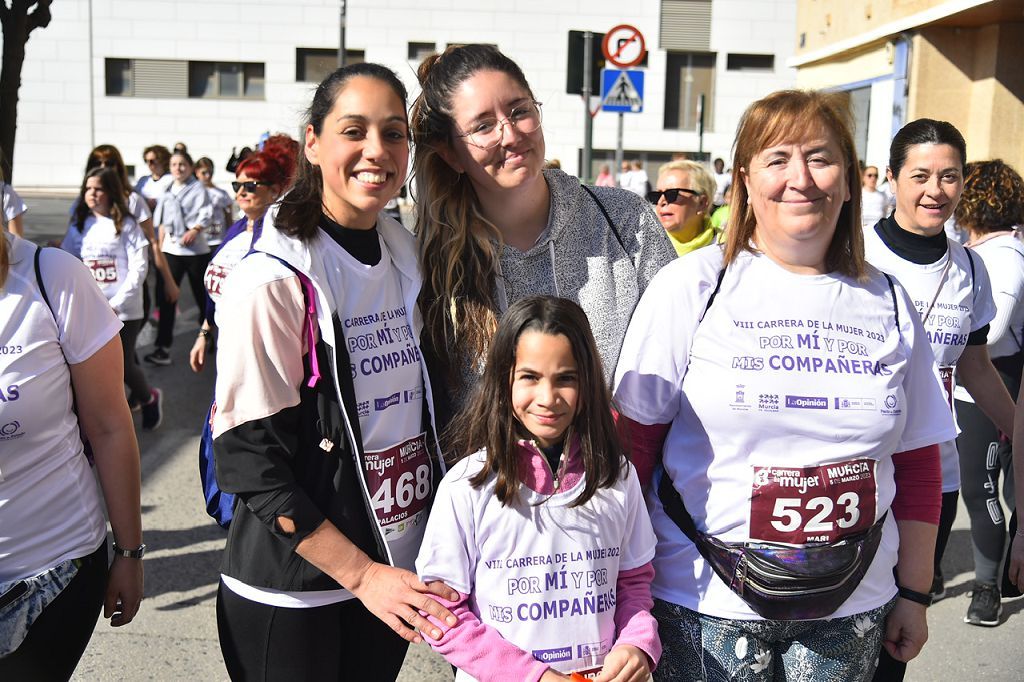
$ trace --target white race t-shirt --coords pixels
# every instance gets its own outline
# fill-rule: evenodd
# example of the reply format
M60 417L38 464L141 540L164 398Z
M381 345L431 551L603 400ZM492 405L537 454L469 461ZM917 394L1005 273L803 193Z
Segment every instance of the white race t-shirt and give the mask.
M956 435L923 328L905 291L896 283L894 296L884 275L873 270L864 284L839 275L796 275L763 255L741 252L726 271L720 289L703 321L699 321L722 267L722 248L706 247L665 266L652 281L634 313L617 367L615 396L624 415L643 424L669 424L662 463L698 528L729 542L759 540L795 545L832 540L868 527L890 508L895 492L891 455L951 439ZM711 571L693 544L663 511L654 485L647 497L658 542L652 591L655 597L719 618L758 619L757 614ZM880 547L861 584L833 616L846 616L877 608L896 595L892 569L897 559L898 531L891 513L885 522Z
M22 199L12 187L6 183L0 183L0 189L2 189L2 194L0 194L0 203L2 203L2 213L5 222L8 222L27 211L27 208Z
M56 319L39 292L33 268L33 245L8 233L2 236L12 248L11 268L4 288L0 290L0 516L0 583L32 576L68 559L84 556L96 550L106 534L100 495L84 453L77 420L73 412L69 370L65 361L76 364L88 359L119 333L121 325L85 267L69 254L57 249L44 249L40 264L47 293L56 313Z
M608 488L601 488L582 507L570 508L585 482L584 476L575 487L547 496L521 486L518 500L504 508L495 494L495 476L477 490L468 481L483 467L485 452L478 452L453 466L439 486L417 563L417 572L424 581L441 580L454 589L470 596L469 607L481 622L498 630L502 637L562 673L600 668L615 639L616 585L619 573L641 567L654 557L655 540L634 468ZM474 679L460 670L455 679L462 682Z
M230 212L234 202L231 196L224 190L218 187L206 187L212 208L212 219L206 235L208 245L212 247L221 244L224 232L231 223L225 221L230 219Z
M222 245L213 257L204 274L204 282L208 295L215 305L219 302L223 291L223 287L227 277L234 268L249 251L252 243L253 232L248 230L240 233Z
M64 250L82 260L111 306L122 321L137 320L143 318L143 285L148 269L148 242L138 224L130 217L124 218L120 235L112 218L90 215L86 219L81 233L74 224L70 225L61 245Z
M924 316L933 300L934 304L923 324L942 377L952 411L953 370L966 345L969 335L990 322L996 314L987 271L981 258L974 256L972 273L972 260L963 246L949 239L947 253L935 263L922 265L913 263L900 257L883 242L874 227L864 231L865 253L868 261L881 270L897 278L909 294L919 315ZM952 492L960 488L959 462L955 439L941 444L943 485L943 492Z
M135 186L135 191L139 193L147 199L158 200L171 184L174 178L169 173L167 173L155 181L150 175L146 175L138 179Z
M732 181L732 173L728 172L721 173L712 173L716 184L715 194L713 200L713 205L723 205L725 202L725 192L731 187Z
M357 402L356 406L364 450L365 467L363 473L373 507L396 566L412 570L422 537L429 508L429 497L434 487L432 467L423 426L424 402L421 357L406 314L399 274L384 240L378 235L381 251L380 261L371 267L360 262L325 233L320 233L327 284L339 307L338 314L350 363Z
M862 226L865 231L872 229L879 220L888 216L894 207L894 199L888 192L877 190L872 191L862 188Z

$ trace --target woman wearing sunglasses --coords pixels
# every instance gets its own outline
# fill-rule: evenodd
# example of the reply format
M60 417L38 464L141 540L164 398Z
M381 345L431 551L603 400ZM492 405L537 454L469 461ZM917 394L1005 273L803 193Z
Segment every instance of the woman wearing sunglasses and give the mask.
M609 384L632 311L654 273L676 256L650 208L641 198L620 189L582 187L577 179L557 169L542 170L545 150L541 108L518 65L491 45L464 45L424 60L418 74L422 90L411 111L416 153L414 168L418 191L416 230L426 277L420 300L425 322L424 343L433 347L448 371L448 384L457 407L466 400L499 317L515 301L531 295L557 295L577 302L589 316Z
M194 372L201 372L205 366L207 353L215 328L214 311L221 294L225 278L250 249L255 228L262 223L262 219L268 209L290 184L294 172L298 143L287 135L279 134L269 138L261 151L249 156L235 167L237 180L231 183L243 217L227 229L205 272L204 283L207 293L206 315L190 354L190 366Z
M715 194L716 184L714 179L701 164L687 160L678 160L662 165L659 171L656 190L647 194L648 201L654 205L659 219L678 255L681 256L715 241L718 231L712 226L709 215L710 201Z

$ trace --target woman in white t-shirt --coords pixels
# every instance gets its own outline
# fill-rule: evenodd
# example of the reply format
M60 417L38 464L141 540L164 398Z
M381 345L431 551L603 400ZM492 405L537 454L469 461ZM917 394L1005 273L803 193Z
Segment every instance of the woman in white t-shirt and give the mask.
M230 195L224 190L213 184L214 165L211 159L207 157L202 157L196 161L195 170L195 175L206 189L210 199L212 210L211 222L206 237L208 245L213 252L222 243L226 229L232 224L232 213L233 201Z
M60 249L39 250L31 243L8 233L0 233L0 504L3 530L0 536L0 677L5 680L69 680L94 630L100 607L115 628L131 621L139 608L143 584L139 453L121 378L120 323L84 266ZM97 488L84 451L82 435L89 437L101 489ZM113 531L115 556L109 571L104 506Z
M996 313L989 326L987 349L992 362L1011 395L1018 396L1024 361L1024 245L1014 233L1014 226L1024 224L1024 178L1000 159L971 163L965 168L964 191L955 211L958 224L970 231L968 247L983 262L991 280ZM1015 493L1010 442L978 406L968 392L957 386L954 394L957 419L962 431L957 439L963 500L970 516L976 588L972 600L985 598L987 602L967 614L967 623L992 626L1000 623L999 569L1006 541L1006 521L1002 499L1008 509L1014 509ZM987 606L989 613L983 615L981 606Z
M179 286L186 275L198 312L197 326L205 315L206 298L203 276L210 259L210 248L206 240L206 235L212 220L213 207L206 189L193 173L193 161L186 151L175 151L170 160L172 183L161 196L155 209L153 220L158 227L160 244L168 263L175 284ZM168 351L173 342L177 305L166 296L162 297L158 286L157 294L160 316L154 351L144 357L146 361L156 365L168 365L172 362Z
M632 457L643 482L656 474L647 498L658 540L652 589L664 651L655 680L691 679L712 668L725 677L799 677L804 670L823 680L869 680L881 643L902 660L916 657L927 637L926 613L932 554L941 501L937 444L954 436L953 423L921 324L903 287L864 262L861 237L859 175L847 104L837 94L783 90L752 104L741 119L734 153L733 219L725 248L710 246L682 257L659 272L637 306L616 370L615 398L632 437Z
M12 187L2 180L2 171L0 171L0 216L7 231L19 236L24 236L23 214L28 210L22 199Z
M862 227L866 230L872 228L880 220L888 217L892 210L894 203L893 197L889 192L878 189L879 171L876 166L868 166L863 170L862 181Z
M143 287L148 268L148 241L127 206L117 172L114 168L96 167L86 173L68 230L61 244L62 248L82 260L123 325L120 332L124 362L124 381L129 389L129 404L142 411L143 427L148 430L156 429L162 420L162 392L150 386L135 357L136 339L144 323L143 308Z
M961 133L948 122L920 118L902 127L891 143L887 175L897 203L894 213L865 232L865 249L869 262L898 279L906 287L922 320L945 387L949 408L952 412L954 383L960 383L976 401L978 407L1005 433L1012 432L1013 402L987 354L987 337L995 310L987 269L981 259L947 236L943 226L952 214L963 190L963 171L967 146ZM955 438L941 443L943 506L935 548L931 594L935 600L945 595L941 559L955 519L960 486L960 470ZM971 611L986 611L977 617L988 622L998 618L998 597L983 587L977 588ZM882 653L877 679L901 679L904 665Z
M402 185L407 171L409 143L405 88L392 70L362 62L337 69L317 87L303 127L304 139L292 188L265 215L253 252L233 269L218 305L217 408L213 423L216 476L221 490L237 495L222 565L217 607L221 651L231 679L314 679L395 680L401 668L409 641L421 641L419 630L441 636L423 613L456 623L452 614L425 594L456 598L446 585L426 586L412 571L433 495L443 469L436 440L431 385L419 344L420 319L417 303L421 282L413 236L381 210Z

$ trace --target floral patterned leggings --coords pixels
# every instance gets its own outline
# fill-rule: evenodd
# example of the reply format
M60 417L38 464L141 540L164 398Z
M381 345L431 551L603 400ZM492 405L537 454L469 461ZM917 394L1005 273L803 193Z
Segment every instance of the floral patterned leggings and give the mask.
M729 680L842 682L871 679L876 666L884 630L885 619L896 599L874 610L847 617L813 621L731 620L705 615L656 598L653 613L658 622L664 652L653 675L656 682L703 680L707 682L724 682Z

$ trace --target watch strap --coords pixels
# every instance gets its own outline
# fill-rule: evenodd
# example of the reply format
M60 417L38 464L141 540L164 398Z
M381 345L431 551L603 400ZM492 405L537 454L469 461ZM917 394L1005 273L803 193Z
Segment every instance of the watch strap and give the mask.
M930 594L918 592L902 586L897 585L899 598L900 597L916 603L929 607L932 603L932 598Z
M146 551L146 544L141 544L138 548L132 549L121 548L115 541L112 546L115 556L119 556L132 559L142 559Z

